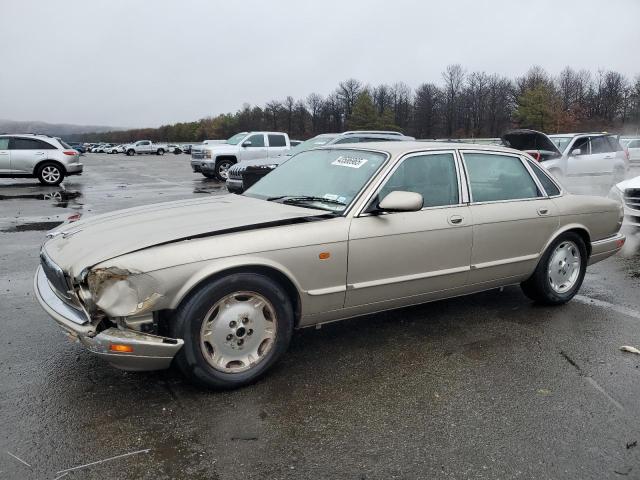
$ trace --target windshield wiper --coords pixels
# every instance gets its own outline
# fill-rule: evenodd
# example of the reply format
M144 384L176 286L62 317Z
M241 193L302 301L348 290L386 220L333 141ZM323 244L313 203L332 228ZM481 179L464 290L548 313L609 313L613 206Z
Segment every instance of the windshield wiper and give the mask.
M270 197L266 200L271 201L282 200L282 203L290 204L294 204L302 202L311 202L315 201L324 203L328 203L342 206L347 205L343 202L335 199L331 199L323 197L315 196L300 196L284 195L282 196Z

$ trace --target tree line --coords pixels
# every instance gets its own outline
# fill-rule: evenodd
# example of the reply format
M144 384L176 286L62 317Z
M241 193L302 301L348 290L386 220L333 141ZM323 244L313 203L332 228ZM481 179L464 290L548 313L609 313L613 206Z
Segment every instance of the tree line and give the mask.
M594 72L567 67L554 77L539 66L534 66L525 74L514 79L484 72L467 72L460 64L446 66L440 83L424 83L413 89L403 82L373 86L354 79L348 79L340 83L333 93L325 96L313 92L302 100L289 96L282 100L273 100L262 106L245 105L236 112L158 127L75 135L71 139L89 141L107 141L121 143L142 139L158 141L197 142L207 139L227 138L240 131L264 130L285 131L293 138L304 139L323 133L362 129L397 130L418 138L468 138L497 137L509 127L531 128L550 133L581 131L607 131L619 133L638 134L640 127L640 75L631 80L618 72L602 70Z

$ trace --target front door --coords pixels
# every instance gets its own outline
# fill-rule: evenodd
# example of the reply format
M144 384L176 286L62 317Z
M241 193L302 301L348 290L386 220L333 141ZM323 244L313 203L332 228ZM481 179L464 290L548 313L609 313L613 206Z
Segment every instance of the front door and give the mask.
M254 134L245 139L241 148L242 149L240 153L241 158L238 160L264 159L268 157L268 152L265 140L265 134ZM244 146L245 142L251 142L251 145Z
M349 246L346 307L351 307L384 302L392 302L394 306L419 302L421 297L438 292L446 292L465 285L469 272L472 237L472 223L468 205L464 204L459 186L459 165L454 151L444 151L413 154L402 159L374 197L373 204L377 204L392 191L409 191L420 193L425 201L421 211L377 214L362 214L352 220L349 237Z
M557 208L552 200L543 194L528 170L524 159L517 155L490 152L470 151L463 154L468 177L471 197L471 211L473 218L473 244L469 284L478 284L496 282L500 283L509 278L516 279L531 274L546 243L558 226Z

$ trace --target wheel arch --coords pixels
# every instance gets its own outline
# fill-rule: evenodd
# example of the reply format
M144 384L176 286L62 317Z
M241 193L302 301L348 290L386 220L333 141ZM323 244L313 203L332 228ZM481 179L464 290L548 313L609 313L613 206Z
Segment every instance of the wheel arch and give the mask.
M35 177L36 176L38 175L39 171L45 164L52 163L59 167L62 171L65 176L67 173L66 168L63 163L58 160L52 159L45 159L40 161L34 166L34 168L32 173Z
M584 241L587 252L587 257L590 257L592 248L591 245L591 235L589 230L585 225L574 223L576 224L568 224L564 226L557 230L544 247L540 254L541 257L551 244L560 236L566 233L571 232L578 234L582 239Z
M234 155L224 154L215 157L215 162L217 163L218 161L225 160L230 160L234 162L235 163L239 162L238 161L237 157Z
M300 292L299 287L293 279L291 275L272 265L257 263L243 265L229 266L215 271L203 272L187 283L175 298L175 308L179 307L207 283L214 281L229 275L240 273L251 273L265 276L278 284L284 289L291 301L294 313L294 327L298 326L301 316L302 309Z

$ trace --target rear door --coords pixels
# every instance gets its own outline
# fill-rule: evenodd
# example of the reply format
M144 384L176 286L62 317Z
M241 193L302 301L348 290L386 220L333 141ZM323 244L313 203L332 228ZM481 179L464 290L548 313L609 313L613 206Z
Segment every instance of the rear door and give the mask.
M289 150L286 139L285 135L281 134L267 134L268 142L268 157L270 158L279 157L284 153Z
M9 141L10 137L0 137L0 173L9 173L11 170L10 154L9 145Z
M47 150L55 150L55 147L43 141L34 138L16 137L12 137L9 143L11 162L11 169L13 172L28 173L32 173L36 164L47 158Z
M473 243L469 284L486 284L488 288L492 283L503 284L506 279L521 280L532 273L544 247L558 226L557 209L552 199L545 195L537 179L533 176L526 160L518 155L500 152L480 151L464 151L463 157L470 189L471 203L470 207L473 220Z

